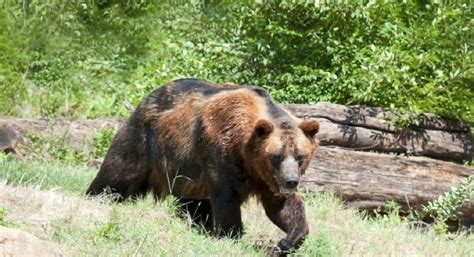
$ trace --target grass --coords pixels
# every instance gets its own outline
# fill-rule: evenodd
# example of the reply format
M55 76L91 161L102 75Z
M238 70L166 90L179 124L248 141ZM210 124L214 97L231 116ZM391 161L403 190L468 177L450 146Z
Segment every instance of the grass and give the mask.
M190 221L177 218L174 211L176 207L173 199L169 198L161 202L156 202L150 197L133 202L114 204L107 199L90 199L83 196L83 192L98 170L80 165L17 161L6 158L0 158L0 180L5 181L0 186L0 207L3 213L2 222L7 225L12 224L43 239L55 241L71 256L267 256L267 249L285 235L268 220L259 204L253 199L243 206L243 217L246 233L241 240L217 239L203 234L192 228ZM445 235L436 234L433 230L413 230L408 223L395 214L374 218L370 218L354 210L343 209L341 202L330 194L304 194L311 232L301 249L294 255L301 256L373 256L388 255L403 256L407 255L426 256L474 256L474 235L457 234Z
M16 186L38 186L39 188L44 190L57 188L61 188L71 192L80 193L85 192L85 187L94 177L97 171L95 168L88 167L84 164L73 164L57 162L53 162L46 164L40 161L19 161L1 160L0 158L0 178L6 181L8 184Z

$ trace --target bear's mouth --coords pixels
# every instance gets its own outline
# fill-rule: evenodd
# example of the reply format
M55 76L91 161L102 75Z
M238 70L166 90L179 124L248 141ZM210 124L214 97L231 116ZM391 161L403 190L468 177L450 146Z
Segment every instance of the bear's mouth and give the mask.
M288 188L285 184L285 182L278 178L280 177L277 176L273 176L274 179L276 183L278 189L278 193L283 196L283 197L288 198L297 192L297 187L293 188Z
M279 190L280 194L284 196L285 198L289 198L291 196L295 193L296 193L297 189L296 188L292 189L289 189L285 187L281 187L280 185Z

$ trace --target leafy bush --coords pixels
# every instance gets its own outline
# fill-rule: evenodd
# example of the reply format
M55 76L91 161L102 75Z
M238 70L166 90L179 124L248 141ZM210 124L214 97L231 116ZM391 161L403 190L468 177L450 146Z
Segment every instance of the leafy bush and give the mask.
M266 87L279 102L310 103L320 101L402 108L413 112L433 112L439 115L466 120L474 124L474 97L472 47L474 7L466 1L447 4L428 3L424 1L389 2L385 3L354 1L336 1L330 4L301 1L276 1L268 3L224 3L212 5L204 1L191 4L173 4L145 1L126 1L103 0L54 2L30 1L28 8L16 3L5 6L0 14L0 57L0 82L5 93L1 95L0 113L27 116L65 116L69 117L126 116L128 112L123 105L124 99L136 104L158 85L175 78L196 77L218 82L229 81L245 84L256 84Z
M252 78L259 84L267 86L279 101L304 103L320 101L328 101L346 104L365 104L374 106L397 107L417 112L433 112L439 115L473 120L472 111L474 95L472 56L472 5L463 4L446 6L405 3L363 4L359 3L322 5L283 2L260 5L252 11L248 10L244 12L243 38L250 50L250 69L256 72Z
M434 221L434 228L437 233L446 233L448 230L447 222L451 220L458 221L460 220L456 215L456 213L465 203L474 200L474 175L472 175L450 191L423 206L422 209L411 214L410 219L414 220L418 220L425 217L431 217Z
M10 18L7 13L0 11L0 93L0 112L2 113L9 114L12 109L19 105L21 100L23 100L25 92L25 78L28 74L27 63L27 56L23 48L25 46L24 42L26 38L25 34L20 32L20 24L10 21Z

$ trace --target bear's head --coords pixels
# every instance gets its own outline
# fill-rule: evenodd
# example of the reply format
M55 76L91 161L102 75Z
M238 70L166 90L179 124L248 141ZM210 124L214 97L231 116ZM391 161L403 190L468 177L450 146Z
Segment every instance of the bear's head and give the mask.
M265 119L261 119L256 122L250 144L248 144L247 153L249 153L247 160L249 161L255 176L256 176L267 185L274 194L281 195L287 197L296 192L300 179L309 165L318 146L318 140L314 137L319 130L319 122L311 119L302 121L296 118L286 116L286 119L275 120Z

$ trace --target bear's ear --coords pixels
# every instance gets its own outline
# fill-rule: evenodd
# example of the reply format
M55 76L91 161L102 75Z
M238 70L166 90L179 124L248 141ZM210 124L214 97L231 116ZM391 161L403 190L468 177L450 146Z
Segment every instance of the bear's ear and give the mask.
M317 120L311 119L309 120L304 120L299 126L299 127L308 137L312 138L318 133L320 126L319 122Z
M256 124L255 129L255 134L259 137L265 137L271 133L273 131L274 127L272 123L268 120L264 119L260 119Z

